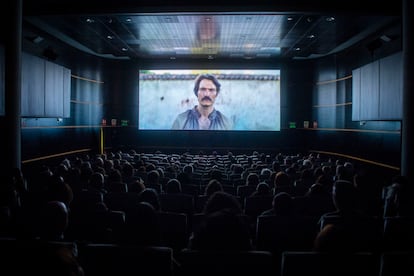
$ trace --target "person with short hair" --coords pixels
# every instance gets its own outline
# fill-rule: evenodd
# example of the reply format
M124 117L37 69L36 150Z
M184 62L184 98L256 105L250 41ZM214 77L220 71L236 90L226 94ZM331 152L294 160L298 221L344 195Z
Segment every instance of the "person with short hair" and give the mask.
M231 130L233 127L231 120L222 113L214 108L215 101L220 91L221 85L215 76L208 74L201 74L196 79L194 87L194 92L198 100L198 105L191 109L179 114L173 122L172 129L197 130Z

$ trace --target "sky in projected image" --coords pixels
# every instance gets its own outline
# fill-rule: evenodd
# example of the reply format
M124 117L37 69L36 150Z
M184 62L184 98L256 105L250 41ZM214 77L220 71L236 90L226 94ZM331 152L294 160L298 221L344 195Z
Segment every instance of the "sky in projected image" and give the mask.
M193 90L197 74L206 73L215 75L221 85L220 92L217 96L214 107L225 115L233 122L234 130L245 131L280 131L280 70L141 70L140 74L139 87L139 130L170 130L174 120L178 114L192 108L199 104Z

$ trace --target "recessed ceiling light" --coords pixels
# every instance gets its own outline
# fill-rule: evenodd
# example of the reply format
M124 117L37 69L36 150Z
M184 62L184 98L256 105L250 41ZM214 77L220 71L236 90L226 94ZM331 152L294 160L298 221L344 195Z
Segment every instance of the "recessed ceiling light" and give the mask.
M385 42L390 42L391 40L391 38L390 37L386 35L383 35L379 38Z
M332 22L335 21L335 17L331 17L333 16L330 17L326 17L326 21L328 22Z

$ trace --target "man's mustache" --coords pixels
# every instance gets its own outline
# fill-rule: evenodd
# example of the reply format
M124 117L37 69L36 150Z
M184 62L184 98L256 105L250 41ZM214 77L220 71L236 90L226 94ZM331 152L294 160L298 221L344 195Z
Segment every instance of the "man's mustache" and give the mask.
M201 99L203 100L207 100L212 101L212 99L210 97L206 96Z

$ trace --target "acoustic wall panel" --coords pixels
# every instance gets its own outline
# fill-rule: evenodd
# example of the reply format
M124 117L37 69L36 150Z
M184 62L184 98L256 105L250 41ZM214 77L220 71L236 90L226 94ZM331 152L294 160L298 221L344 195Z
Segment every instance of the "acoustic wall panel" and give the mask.
M379 119L379 61L375 61L361 67L361 85L360 112L361 120L374 120Z
M35 56L23 53L22 56L22 86L21 109L21 116L26 117L57 117L61 118L70 116L70 91L71 71L66 68Z
M402 52L397 53L378 60L353 70L352 89L353 89L352 96L352 120L356 121L363 120L402 120L403 69L402 64Z
M352 71L352 120L355 121L359 121L361 116L360 117L361 101L361 70L362 69L358 68Z
M402 103L403 77L402 52L399 53L389 56L380 60L379 65L380 78L379 95L380 95L379 102L379 112L380 110L379 118L386 120L402 120L402 111L403 101Z
M21 116L30 117L45 117L45 60L39 58L29 54L23 53L22 56L21 94Z

